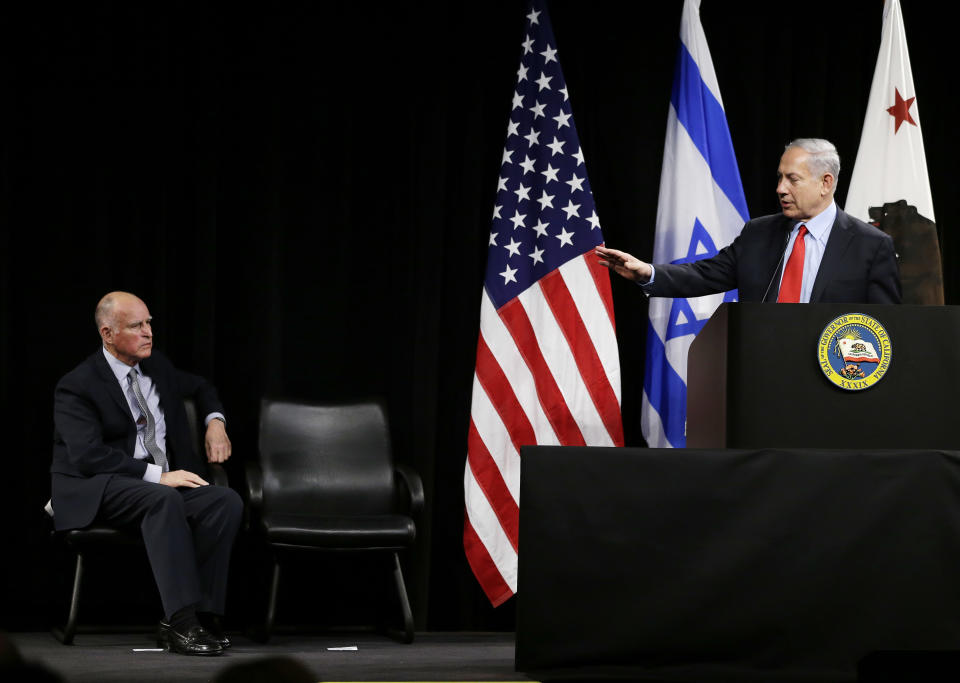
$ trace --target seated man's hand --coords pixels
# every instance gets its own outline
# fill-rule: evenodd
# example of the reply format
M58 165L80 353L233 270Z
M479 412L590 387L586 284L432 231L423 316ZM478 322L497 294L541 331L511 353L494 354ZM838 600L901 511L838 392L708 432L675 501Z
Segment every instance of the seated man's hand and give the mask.
M167 486L194 488L208 485L208 483L198 475L186 470L176 470L174 471L164 472L161 476L159 483Z
M215 463L220 463L224 462L231 456L232 450L231 443L226 433L224 423L218 419L212 419L207 426L205 438L205 448L208 462Z

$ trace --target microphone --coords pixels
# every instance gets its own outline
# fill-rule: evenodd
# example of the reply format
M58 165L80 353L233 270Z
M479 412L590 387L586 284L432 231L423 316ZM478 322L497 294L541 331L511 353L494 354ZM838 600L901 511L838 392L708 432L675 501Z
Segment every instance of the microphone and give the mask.
M773 282L784 260L786 249L791 231L787 230L785 235L784 242L780 258L776 265L766 289L760 303L765 303Z

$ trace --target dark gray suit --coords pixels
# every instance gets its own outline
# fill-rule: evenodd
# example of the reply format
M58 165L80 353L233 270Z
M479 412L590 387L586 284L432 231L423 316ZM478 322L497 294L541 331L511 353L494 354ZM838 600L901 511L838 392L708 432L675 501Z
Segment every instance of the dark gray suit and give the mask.
M137 430L130 407L117 380L100 349L60 380L55 391L54 421L55 431L51 477L55 526L58 530L82 528L95 522L141 530L167 617L187 605L197 604L199 610L223 614L229 557L242 513L242 501L232 489L215 486L177 489L143 480L147 462L133 458ZM157 351L140 363L141 371L155 383L167 428L166 449L170 470L184 469L206 477L207 463L193 448L182 398L193 397L201 415L223 411L215 390L204 378L179 371Z
M783 267L782 258L790 231L797 221L779 214L749 220L732 244L724 248L714 257L687 264L655 264L654 282L643 286L650 296L692 297L738 289L740 302L776 302L780 275ZM870 303L895 304L901 301L900 276L892 239L880 230L838 210L811 294L811 303Z

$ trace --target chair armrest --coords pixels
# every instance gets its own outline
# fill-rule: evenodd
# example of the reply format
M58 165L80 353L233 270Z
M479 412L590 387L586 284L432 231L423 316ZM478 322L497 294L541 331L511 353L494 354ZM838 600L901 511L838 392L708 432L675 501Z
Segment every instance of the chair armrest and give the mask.
M229 487L229 479L226 471L224 467L218 463L208 463L208 471L211 479L211 483L220 486Z
M420 476L411 468L402 464L395 464L394 471L397 476L395 480L398 496L409 504L409 510L411 515L415 515L421 511L424 505L425 499L424 490Z

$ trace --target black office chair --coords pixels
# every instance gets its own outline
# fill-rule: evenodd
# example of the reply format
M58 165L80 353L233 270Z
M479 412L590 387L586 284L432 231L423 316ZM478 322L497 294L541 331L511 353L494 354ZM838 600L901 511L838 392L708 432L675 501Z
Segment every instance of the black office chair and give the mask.
M385 409L378 403L308 404L263 399L260 412L259 464L247 463L248 505L254 529L262 534L272 550L272 574L265 626L259 638L268 641L273 628L280 576L280 553L288 551L373 551L392 554L393 574L403 616L403 627L398 639L409 644L414 638L413 618L397 552L413 545L416 531L413 517L423 508L424 496L420 478L412 469L393 463Z
M63 531L53 531L52 536L56 542L62 543L75 559L70 605L66 622L62 627L57 625L50 630L57 640L66 645L72 644L77 628L80 599L85 567L85 556L104 552L110 549L125 546L139 546L143 553L143 544L138 534L127 531L99 525L93 525L85 528ZM198 428L197 412L193 400L185 399L185 405L189 427L195 448L204 449L203 441ZM211 483L228 487L227 473L220 464L209 463L209 474Z

